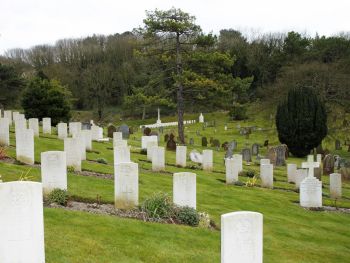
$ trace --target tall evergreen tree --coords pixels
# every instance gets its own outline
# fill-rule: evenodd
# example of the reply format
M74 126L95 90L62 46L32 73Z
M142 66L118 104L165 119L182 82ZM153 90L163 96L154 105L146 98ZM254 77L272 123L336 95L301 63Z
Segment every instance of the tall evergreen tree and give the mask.
M286 144L293 155L299 157L303 157L310 153L311 150L319 145L327 134L327 116L324 104L313 90L311 87L299 87L289 91L287 99L278 106L276 116L276 125L280 142Z

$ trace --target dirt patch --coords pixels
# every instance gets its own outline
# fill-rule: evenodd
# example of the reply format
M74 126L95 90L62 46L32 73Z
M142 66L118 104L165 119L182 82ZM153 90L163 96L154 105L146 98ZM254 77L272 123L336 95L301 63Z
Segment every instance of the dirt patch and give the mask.
M114 175L112 174L108 174L100 173L89 171L84 170L80 172L74 172L74 174L84 176L92 177L96 177L106 179L114 179Z

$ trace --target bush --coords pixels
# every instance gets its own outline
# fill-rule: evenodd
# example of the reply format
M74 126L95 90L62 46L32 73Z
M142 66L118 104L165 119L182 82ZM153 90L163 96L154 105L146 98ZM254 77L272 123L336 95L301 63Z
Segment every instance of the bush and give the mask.
M107 160L104 158L98 158L96 161L99 163L104 164L108 164Z
M36 78L29 82L29 83L23 94L22 101L22 106L24 110L26 118L37 118L41 119L45 117L50 117L51 119L52 126L54 126L61 121L68 122L70 118L70 104L68 99L70 94L66 88L60 85L59 81Z
M72 166L68 166L67 168L67 172L70 173L74 173L75 172L75 168Z
M46 199L48 204L55 203L64 206L66 206L67 205L68 197L67 191L59 189L54 189L54 190L50 192Z
M199 222L199 215L195 209L190 207L178 207L177 210L176 214L176 218L180 223L185 224L191 226L198 226Z
M141 210L146 213L148 217L158 219L167 219L172 217L174 212L173 207L173 205L171 199L167 194L161 193L157 193L152 196L144 201L141 207Z
M250 170L246 171L241 171L239 174L239 176L245 176L251 178L253 178L255 175L255 171L253 170Z
M235 103L229 113L230 116L232 120L243 120L247 119L247 110L245 106L238 103Z
M297 157L303 157L309 154L311 150L321 144L322 140L327 134L327 115L324 103L320 100L315 92L311 88L305 87L301 87L290 90L288 94L287 99L278 106L276 116L276 125L280 142L287 145L290 152Z
M0 147L0 160L6 159L8 157L6 151L7 150L3 147Z

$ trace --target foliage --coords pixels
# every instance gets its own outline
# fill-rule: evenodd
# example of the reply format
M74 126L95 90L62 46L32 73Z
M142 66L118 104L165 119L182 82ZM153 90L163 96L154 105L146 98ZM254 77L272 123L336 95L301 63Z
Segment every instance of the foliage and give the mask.
M4 147L0 147L0 160L6 159L7 157L6 148Z
M167 194L163 193L155 193L144 201L141 207L141 210L146 213L148 217L158 219L167 219L172 217L174 212L173 207L173 205L171 199Z
M211 223L210 215L207 213L203 212L199 212L198 214L199 218L198 226L204 228L209 228Z
M310 153L311 150L319 145L327 134L327 115L324 103L319 98L312 88L306 87L299 87L289 91L287 99L285 101L281 102L277 109L276 118L276 125L280 142L287 145L290 152L297 157L303 157Z
M255 176L251 178L246 181L246 186L249 187L254 187L255 186L257 182L257 178Z
M98 158L96 161L99 163L104 164L108 164L107 160L104 158Z
M74 173L75 172L75 168L72 166L67 166L67 172L70 173Z
M65 206L67 205L68 197L67 191L61 189L55 188L57 189L54 189L48 194L46 198L46 202L49 204L55 203L60 205Z
M199 215L195 209L190 207L180 207L176 209L176 218L178 219L180 223L185 224L191 226L198 226L200 217L199 216Z
M230 113L229 111L229 116L230 116L232 120L243 120L247 119L247 111L246 106L242 105L238 103L235 103L231 108Z
M45 117L51 117L51 122L54 127L59 121L68 122L70 118L70 104L68 99L70 92L56 80L50 80L35 78L29 82L29 83L23 94L22 101L22 106L24 110L26 118L37 118L41 119Z
M255 171L253 170L249 170L245 171L241 171L239 174L239 176L245 176L251 178L253 178L255 175Z
M24 80L20 75L13 66L4 65L0 63L0 104L3 104L4 107L14 106L16 103L18 99L20 93L25 86L25 82Z

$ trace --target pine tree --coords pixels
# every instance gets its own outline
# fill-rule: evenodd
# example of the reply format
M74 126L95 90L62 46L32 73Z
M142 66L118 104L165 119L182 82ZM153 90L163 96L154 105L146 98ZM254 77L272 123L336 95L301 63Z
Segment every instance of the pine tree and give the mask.
M311 150L319 145L327 134L327 116L324 104L311 87L299 87L289 91L287 99L278 106L276 116L276 125L280 142L287 145L290 151L294 156L303 157L310 153Z

